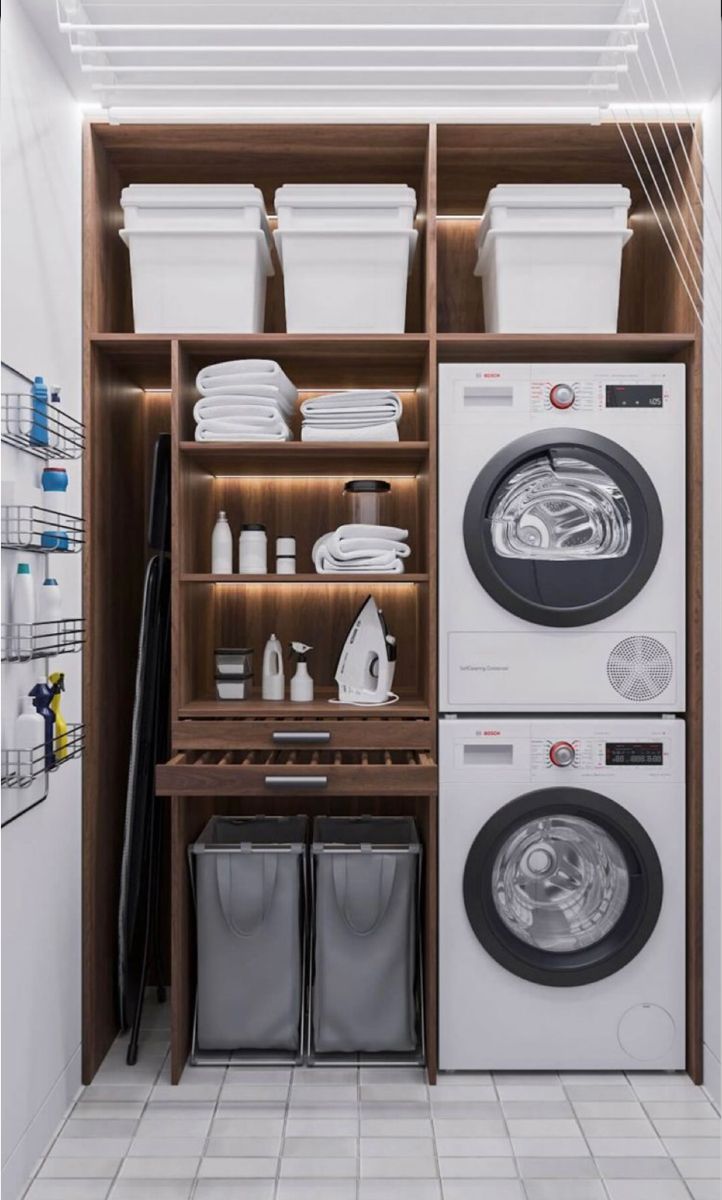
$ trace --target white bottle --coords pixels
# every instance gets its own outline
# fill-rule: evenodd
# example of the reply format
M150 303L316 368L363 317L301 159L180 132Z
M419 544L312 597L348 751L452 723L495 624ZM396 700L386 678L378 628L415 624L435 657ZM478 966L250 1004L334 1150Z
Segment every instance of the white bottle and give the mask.
M233 552L233 537L225 511L220 511L212 535L212 555L211 570L213 574L231 574L233 570L232 562Z
M58 652L65 647L61 646L62 638L62 604L60 586L55 578L48 577L44 581L39 593L38 620L45 627L39 631L40 637L37 649L44 649L51 653L52 646L57 645Z
M33 774L33 750L37 751L38 759L42 756L43 749L45 742L45 720L35 709L33 699L25 696L22 701L22 710L15 723L14 747L18 752L18 772L20 780L20 786L27 786L32 782Z
M14 630L12 650L15 657L27 658L31 657L33 630L26 627L34 625L36 619L35 610L35 597L34 584L29 563L19 562L14 578L11 599L11 620Z
M281 644L276 635L272 634L265 645L262 668L262 699L278 701L284 699L285 687L285 680L283 662L283 654Z
M290 681L290 699L294 702L309 702L313 700L314 692L313 680L309 674L307 663L307 654L313 647L297 642L291 642L291 650L296 659L296 670Z
M239 539L239 564L238 569L240 574L267 574L267 536L265 527L261 524L243 524L241 528L241 533Z

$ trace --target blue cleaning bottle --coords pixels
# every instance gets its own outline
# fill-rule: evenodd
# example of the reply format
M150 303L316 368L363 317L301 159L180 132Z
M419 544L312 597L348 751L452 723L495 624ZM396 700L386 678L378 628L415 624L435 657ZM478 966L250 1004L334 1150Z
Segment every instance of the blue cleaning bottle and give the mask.
M49 440L48 425L48 389L42 376L36 376L30 390L32 402L32 421L29 435L30 441L37 445L48 445Z
M44 682L38 682L28 694L33 700L36 711L43 719L45 723L45 770L52 770L56 765L56 759L54 751L54 732L55 714L49 705L55 694L55 688Z

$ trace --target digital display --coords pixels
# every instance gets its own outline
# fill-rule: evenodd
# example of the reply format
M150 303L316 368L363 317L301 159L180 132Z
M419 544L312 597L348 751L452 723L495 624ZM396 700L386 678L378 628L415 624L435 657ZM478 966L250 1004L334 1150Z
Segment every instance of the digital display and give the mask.
M606 743L606 766L652 766L663 765L663 743L618 742L616 743Z
M663 408L663 385L624 385L612 384L605 387L607 408Z

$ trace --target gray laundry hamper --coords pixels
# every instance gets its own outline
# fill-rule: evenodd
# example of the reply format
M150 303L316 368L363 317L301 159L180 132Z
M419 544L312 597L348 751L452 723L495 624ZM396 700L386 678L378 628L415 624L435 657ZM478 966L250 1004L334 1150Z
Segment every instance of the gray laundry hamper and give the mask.
M311 988L311 1057L357 1053L396 1055L420 1051L420 988L419 903L421 848L415 825L410 818L364 817L360 818L326 817L314 821L312 853L313 940Z
M189 847L197 915L197 997L194 1051L251 1051L284 1052L295 1058L301 1050L305 971L304 935L306 902L307 817L212 817L196 842Z

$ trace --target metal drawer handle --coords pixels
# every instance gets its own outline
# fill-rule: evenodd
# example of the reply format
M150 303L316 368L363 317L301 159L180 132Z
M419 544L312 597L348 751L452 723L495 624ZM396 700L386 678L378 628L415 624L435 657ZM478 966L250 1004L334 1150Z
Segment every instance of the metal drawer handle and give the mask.
M277 776L265 776L264 782L266 787L274 789L315 790L327 787L329 778L325 775L299 775L293 776L289 775Z
M282 731L274 731L272 734L272 743L282 745L303 743L304 744L328 744L331 740L331 733L328 731L302 731L298 732Z

